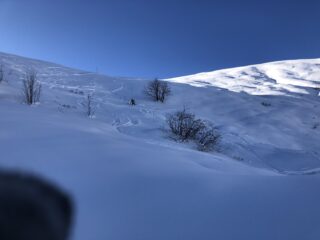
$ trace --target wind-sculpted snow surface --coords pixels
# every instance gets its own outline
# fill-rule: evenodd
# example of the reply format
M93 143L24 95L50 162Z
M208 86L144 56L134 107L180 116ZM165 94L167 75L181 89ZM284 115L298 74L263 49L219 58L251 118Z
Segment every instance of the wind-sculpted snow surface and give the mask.
M320 83L320 59L315 59L313 60L301 60L283 61L257 65L215 71L170 79L172 81L182 83L187 83L197 87L210 86L220 87L235 92L245 92L252 95L293 95L294 93L307 94L319 93Z
M16 168L38 173L50 179L70 192L76 204L76 212L73 239L78 240L132 239L137 240L216 239L229 240L268 239L317 240L320 236L320 227L318 219L320 212L320 177L317 173L320 168L319 148L320 132L320 100L318 96L317 68L320 70L319 60L290 61L238 68L171 80L172 94L164 104L151 102L142 92L147 80L108 77L72 69L53 64L0 53L0 63L4 65L6 82L0 84L0 163L3 168ZM222 136L218 153L199 153L192 144L174 142L166 136L166 115L184 107L195 113L198 117L213 122ZM31 68L36 71L43 86L41 103L31 107L21 103L21 81L26 70ZM95 118L88 118L82 105L87 94L93 94L95 101ZM131 106L127 103L132 98L136 99L137 106Z

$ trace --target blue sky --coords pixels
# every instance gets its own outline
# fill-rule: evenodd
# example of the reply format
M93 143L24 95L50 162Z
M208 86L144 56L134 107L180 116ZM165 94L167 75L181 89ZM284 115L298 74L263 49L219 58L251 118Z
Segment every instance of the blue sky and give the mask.
M0 51L46 60L94 72L98 68L99 72L117 76L156 77L165 78L224 68L285 59L315 58L320 57L320 1L310 0L265 1L251 0L89 0L0 0Z

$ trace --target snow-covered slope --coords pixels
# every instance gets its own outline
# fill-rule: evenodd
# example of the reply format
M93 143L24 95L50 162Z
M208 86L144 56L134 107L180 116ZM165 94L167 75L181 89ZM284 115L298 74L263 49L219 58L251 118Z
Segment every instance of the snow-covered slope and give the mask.
M197 74L189 76L179 77L171 79L171 81L182 83L187 83L197 87L214 86L236 92L244 92L253 95L292 95L295 93L315 95L319 93L320 83L320 59L313 59L309 60L296 60L275 62L264 64L220 70L211 72Z
M172 95L165 104L153 103L143 95L143 89L149 80L108 77L72 69L58 65L1 53L0 62L4 67L6 82L0 83L0 162L1 166L30 170L46 176L71 192L76 201L77 213L73 239L79 240L86 239L100 240L109 239L227 239L319 239L320 233L318 220L320 196L320 177L317 173L320 166L319 150L320 130L320 105L316 75L320 60L289 61L220 71L168 80L172 82ZM166 114L186 107L198 116L211 121L218 127L223 138L219 147L219 153L200 153L190 144L177 143L167 138L165 119ZM42 104L30 107L21 103L21 82L27 69L35 69L43 86ZM93 93L97 106L95 119L86 118L82 103L87 93ZM135 97L138 106L129 106L128 100Z
M320 99L319 95L320 87L320 59L300 60L276 62L216 71L169 79L169 81L191 85L200 88L192 90L199 93L195 95L191 95L191 99L188 103L194 111L205 116L219 125L224 133L225 151L230 147L228 155L249 162L257 163L261 161L278 170L286 172L305 171L318 168L320 163L319 146Z

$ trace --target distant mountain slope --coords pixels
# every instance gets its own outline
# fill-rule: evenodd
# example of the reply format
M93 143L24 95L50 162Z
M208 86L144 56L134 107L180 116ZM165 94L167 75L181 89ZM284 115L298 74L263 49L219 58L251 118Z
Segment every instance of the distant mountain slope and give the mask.
M239 92L243 91L249 94L260 95L286 95L295 93L308 94L318 94L320 87L320 59L313 59L309 60L300 60L282 61L256 65L221 70L169 79L170 81L190 84L194 86L212 86L224 88L232 91Z

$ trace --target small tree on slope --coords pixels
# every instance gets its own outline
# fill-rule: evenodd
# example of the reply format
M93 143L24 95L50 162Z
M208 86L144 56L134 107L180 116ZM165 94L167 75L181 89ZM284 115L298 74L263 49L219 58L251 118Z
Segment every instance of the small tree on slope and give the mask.
M148 84L145 89L145 94L150 97L155 101L159 101L163 103L167 97L168 96L170 95L171 91L171 90L167 82L158 80L159 79L155 79Z
M37 75L35 71L31 71L27 73L25 78L23 81L23 87L22 91L25 103L26 103L29 105L35 104L36 103L40 101L41 91L41 84L37 79Z
M86 97L84 102L83 103L84 109L85 107L86 115L91 118L92 116L93 118L95 113L94 98L92 94L88 94Z

